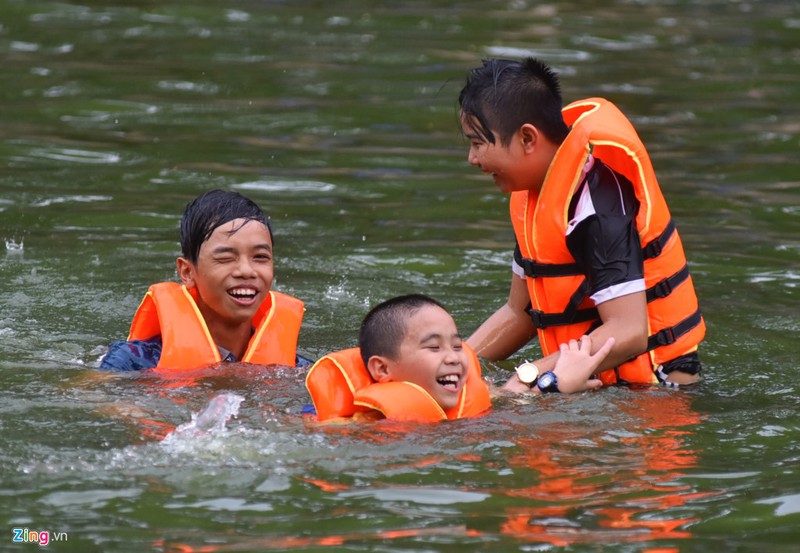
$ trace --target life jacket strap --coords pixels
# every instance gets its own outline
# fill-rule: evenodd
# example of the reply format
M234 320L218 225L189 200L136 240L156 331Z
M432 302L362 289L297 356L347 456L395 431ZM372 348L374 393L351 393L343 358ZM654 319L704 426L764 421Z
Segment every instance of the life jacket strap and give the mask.
M599 314L596 308L578 309L578 307L586 295L589 287L588 280L584 278L581 284L572 295L564 311L560 313L544 313L543 311L530 308L529 311L534 328L542 329L554 326L559 326L599 319Z
M557 264L551 264L539 263L532 259L523 257L519 248L514 249L514 261L523 269L525 276L533 278L542 277L551 277L574 276L583 274L577 263Z
M672 344L685 334L697 326L702 322L702 316L699 309L675 325L663 329L652 335L648 339L648 344L647 351L650 351L658 347Z
M540 263L532 259L523 257L518 246L514 252L514 261L523 269L525 276L533 278L542 277L550 277L573 276L584 274L577 263L550 264ZM643 255L643 259L651 259L659 256L663 249L674 233L676 229L671 218L661 234L642 248Z
M673 289L677 288L682 283L689 278L689 270L687 265L684 265L684 267L673 275L662 280L646 290L647 303L649 303L657 299L666 297L670 295Z
M561 326L599 319L597 308L577 309L588 292L588 282L585 278L571 297L564 311L560 313L546 313L540 310L528 309L534 328L541 329L556 326ZM578 263L551 264L539 263L532 259L523 257L518 246L514 251L514 260L523 270L526 277L555 277L583 275ZM646 290L647 303L668 296L676 287L689 278L689 268L685 264L682 269L669 277L665 278ZM675 232L674 222L670 219L661 234L642 248L644 260L657 257ZM664 330L649 338L657 343L649 349L663 345L660 341L671 340L666 344L672 343L682 334L699 324L699 311L697 322L672 339L666 331L677 329L682 323Z
M657 257L661 254L662 250L674 233L676 229L673 221L670 219L661 234L642 248L644 260Z
M580 322L584 322L597 319L600 315L595 308L587 309L577 310L571 318L565 313L545 313L541 311L531 309L529 312L534 328L542 329L554 326L562 326Z

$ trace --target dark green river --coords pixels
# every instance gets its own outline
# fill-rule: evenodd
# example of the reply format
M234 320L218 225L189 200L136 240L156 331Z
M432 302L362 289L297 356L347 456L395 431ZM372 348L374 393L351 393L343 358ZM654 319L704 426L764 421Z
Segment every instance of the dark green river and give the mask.
M536 2L532 0L395 1L315 0L76 1L0 0L0 534L0 551L141 552L373 551L389 553L545 551L646 553L725 552L790 553L800 546L800 2L643 0ZM126 336L130 320L149 284L175 278L179 217L186 202L211 187L241 191L265 207L276 231L275 287L307 303L299 351L310 359L355 344L358 325L369 306L400 293L427 292L448 306L465 336L507 298L513 240L505 196L467 162L467 145L458 127L457 96L467 72L485 57L539 56L559 72L566 101L601 95L617 103L635 124L649 151L685 246L709 332L701 350L705 381L689 391L606 389L593 394L497 401L490 416L433 425L368 424L321 428L299 415L308 398L301 368L225 370L184 387L146 375L110 374L94 370L108 343ZM166 436L223 391L244 397L238 416L217 432ZM508 361L484 364L485 376L502 383L518 362L538 354L534 343Z

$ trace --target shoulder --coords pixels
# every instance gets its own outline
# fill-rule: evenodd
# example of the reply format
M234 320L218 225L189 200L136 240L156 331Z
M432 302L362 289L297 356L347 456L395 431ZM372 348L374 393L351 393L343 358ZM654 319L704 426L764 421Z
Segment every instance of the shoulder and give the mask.
M638 206L633 184L624 176L616 172L600 160L595 158L569 204L570 228L594 216L631 218L635 216ZM568 235L573 230L569 228Z
M587 173L585 187L590 194L598 212L610 212L615 213L621 210L623 213L630 210L636 202L634 187L630 180L623 175L615 171L600 160L596 159L592 169Z
M161 337L158 336L148 340L115 341L109 347L108 352L101 358L99 369L103 370L122 371L143 370L156 367L160 358L162 348Z

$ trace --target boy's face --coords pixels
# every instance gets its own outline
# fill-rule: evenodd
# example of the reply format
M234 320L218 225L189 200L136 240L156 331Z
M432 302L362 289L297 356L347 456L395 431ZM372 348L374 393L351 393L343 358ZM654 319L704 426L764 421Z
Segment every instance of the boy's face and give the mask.
M453 319L445 310L433 305L429 305L421 308L407 320L405 337L402 342L396 359L387 359L387 380L412 382L423 388L446 410L456 406L467 377L468 361L467 353L462 346L462 341Z
M491 130L496 139L494 143L488 142L485 138L476 133L470 119L462 114L461 121L462 131L469 141L468 163L480 169L484 174L492 176L495 184L500 190L506 193L517 191L534 189L540 187L541 183L537 183L530 164L534 160L531 156L532 151L528 148L521 131L516 132L508 145L501 145L498 132Z
M197 287L198 306L208 325L224 324L231 327L248 324L270 291L273 280L273 253L270 235L265 225L254 220L235 219L216 228L208 239L201 244L196 265L183 258L178 259L177 265L180 278L188 288Z

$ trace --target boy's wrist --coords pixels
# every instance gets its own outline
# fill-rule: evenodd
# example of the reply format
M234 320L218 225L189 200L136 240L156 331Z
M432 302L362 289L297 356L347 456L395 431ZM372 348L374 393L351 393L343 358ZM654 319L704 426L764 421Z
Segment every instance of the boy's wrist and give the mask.
M560 391L558 384L558 376L551 370L543 373L537 380L537 389L542 393L559 393Z

